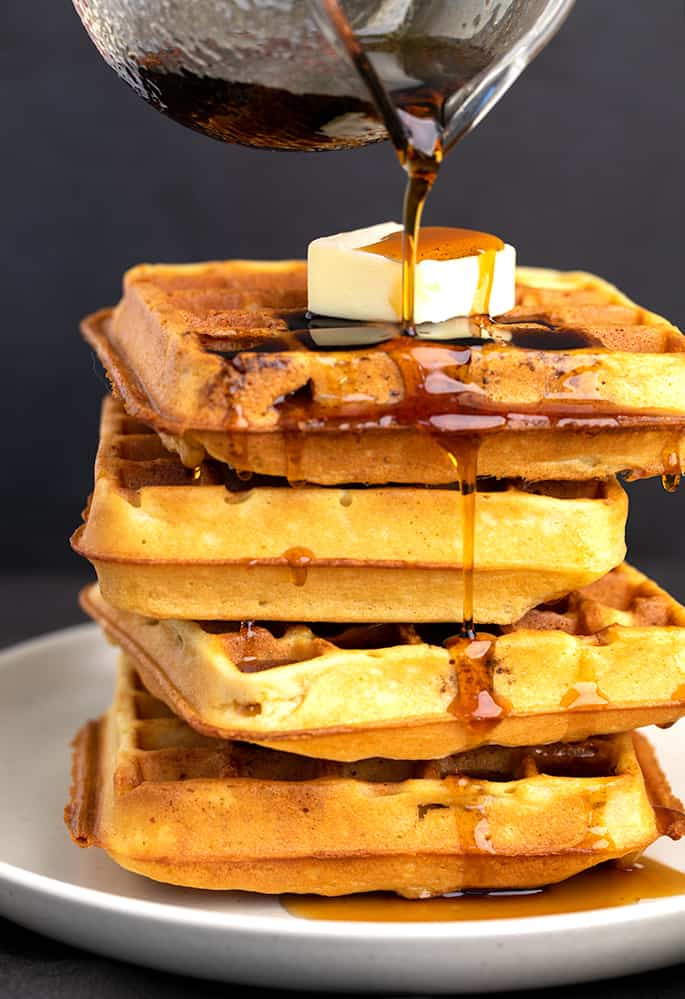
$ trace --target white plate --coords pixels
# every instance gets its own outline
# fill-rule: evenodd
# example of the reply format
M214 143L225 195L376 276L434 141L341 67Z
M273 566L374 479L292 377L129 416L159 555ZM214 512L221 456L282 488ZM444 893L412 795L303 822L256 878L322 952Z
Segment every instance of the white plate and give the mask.
M434 993L484 991L562 984L650 969L685 959L685 895L589 912L504 920L404 924L308 921L290 916L275 899L248 894L185 890L161 885L122 871L99 850L79 850L71 844L61 819L69 782L69 741L84 719L97 716L110 701L115 655L92 624L60 632L11 648L0 655L0 911L11 919L58 939L103 954L165 970L254 985L296 988ZM685 726L653 734L675 787L685 791L685 761L681 761ZM661 841L650 854L685 871L685 847Z

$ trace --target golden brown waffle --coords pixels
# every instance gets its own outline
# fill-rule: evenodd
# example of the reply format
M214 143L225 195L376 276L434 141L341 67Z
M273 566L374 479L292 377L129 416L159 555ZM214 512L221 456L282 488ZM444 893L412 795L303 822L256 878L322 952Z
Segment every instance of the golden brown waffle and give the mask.
M122 663L114 704L104 720L90 723L76 736L72 796L65 815L73 837L81 846L100 845L123 867L158 880L194 887L332 895L381 889L420 897L463 889L523 888L553 883L603 861L636 856L663 831L677 837L683 826L673 797L644 740L637 742L644 778L629 735L601 738L578 744L513 750L492 748L423 763L371 760L355 764L330 763L199 736L142 688L130 666Z
M623 565L586 589L571 594L556 606L537 608L496 638L484 682L502 713L487 724L474 718L459 696L459 677L466 666L453 664L441 641L450 633L446 626L380 625L357 626L273 625L156 620L117 610L105 602L95 585L82 592L82 606L128 654L148 689L199 732L215 737L249 740L302 755L354 761L370 757L429 759L487 744L511 746L568 741L655 724L671 724L685 713L685 608L631 566Z
M305 305L306 272L304 263L230 261L212 264L139 266L126 274L122 303L85 320L83 332L98 354L129 413L154 427L192 465L205 452L240 469L324 484L406 482L444 483L455 480L454 466L437 442L415 424L440 421L440 414L471 413L478 427L497 428L483 437L479 467L483 475L532 479L595 479L630 468L636 476L677 472L685 449L685 337L666 320L632 303L612 286L590 274L520 268L516 309L485 330L498 341L472 350L403 338L399 345L328 351L288 330ZM570 345L575 349L524 349L500 342L512 336L520 342Z
M165 618L378 621L451 620L458 615L462 598L460 494L454 489L415 487L355 488L289 487L287 482L234 492L222 484L225 467L206 466L197 482L176 457L163 449L157 436L125 416L120 404L105 402L93 494L84 525L74 535L73 546L95 564L105 598L115 606L151 617ZM476 609L478 620L509 624L534 606L594 580L623 560L627 496L614 479L603 483L557 483L528 488L507 484L478 494L476 506Z

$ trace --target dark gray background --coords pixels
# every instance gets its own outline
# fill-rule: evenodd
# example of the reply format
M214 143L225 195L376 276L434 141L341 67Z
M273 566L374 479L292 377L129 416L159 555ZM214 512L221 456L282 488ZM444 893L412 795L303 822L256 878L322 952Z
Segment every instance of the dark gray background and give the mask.
M101 61L67 0L16 0L4 5L0 19L3 153L0 163L2 229L3 421L2 549L5 568L71 570L78 566L66 543L90 486L102 377L75 330L81 314L117 300L122 270L139 261L178 261L235 256L278 257L303 255L311 237L399 216L403 175L388 144L351 152L312 154L278 153L224 146L176 125L140 102ZM685 322L685 286L682 249L683 103L685 23L682 0L580 0L563 30L471 137L451 154L427 208L427 221L489 229L514 242L524 263L594 270L619 284L639 301L681 323ZM649 563L658 548L678 556L681 500L662 494L657 482L637 486L631 521L632 558Z

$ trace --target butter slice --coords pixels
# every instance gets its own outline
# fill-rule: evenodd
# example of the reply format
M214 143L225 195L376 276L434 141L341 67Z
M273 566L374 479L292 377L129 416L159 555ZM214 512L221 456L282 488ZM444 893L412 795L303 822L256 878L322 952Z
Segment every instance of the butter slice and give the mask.
M403 228L396 222L387 222L370 227L316 239L308 245L308 309L314 314L357 320L380 321L401 321L402 281L402 262L362 249ZM480 274L479 255L473 255L443 260L422 259L416 266L415 291L415 323L438 323L452 318L476 314ZM506 244L495 253L494 272L489 304L489 315L496 316L509 311L515 305L515 277L516 255L513 245Z

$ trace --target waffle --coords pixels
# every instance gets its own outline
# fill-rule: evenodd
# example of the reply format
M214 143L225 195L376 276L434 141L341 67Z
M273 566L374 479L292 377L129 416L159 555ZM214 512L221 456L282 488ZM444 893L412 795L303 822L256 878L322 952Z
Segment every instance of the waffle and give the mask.
M95 488L84 525L75 533L72 545L95 565L105 599L117 607L155 618L248 619L343 621L437 621L454 619L462 600L461 543L462 504L457 490L419 487L352 488L290 487L286 482L235 491L223 484L225 467L206 463L198 479L161 445L158 436L126 416L119 404L105 401L95 473ZM476 505L476 610L479 619L503 624L516 620L530 608L594 580L623 560L627 499L615 479L602 483L556 483L527 488L510 483L479 493Z
M240 469L322 484L403 482L441 484L455 480L454 466L438 442L419 427L490 430L482 439L479 467L483 475L533 480L598 478L630 468L636 476L678 472L685 448L685 337L666 320L634 304L610 285L593 275L524 268L518 271L517 307L495 324L456 326L457 334L484 334L492 341L474 348L401 338L379 346L335 351L313 341L310 330L288 331L302 320L307 271L303 262L229 262L207 264L136 267L125 275L123 299L115 310L103 310L83 322L84 335L98 354L129 414L154 427L193 466L207 453Z
M685 608L635 569L625 564L585 589L571 594L556 608L537 608L496 638L487 676L494 701L504 709L490 724L469 715L459 697L459 671L440 641L450 630L440 626L386 625L288 626L153 620L112 608L92 585L81 593L82 606L127 653L148 688L197 731L210 736L254 741L291 752L337 760L356 760L371 757L430 759L485 745L517 746L579 740L595 735L624 731L650 724L670 724L685 713Z
M645 741L625 735L601 738L579 744L509 750L493 748L422 763L372 759L356 764L332 763L201 736L171 714L164 704L145 692L130 665L122 660L117 692L108 716L83 728L75 740L72 795L65 816L75 842L83 846L100 845L122 867L158 880L192 887L332 895L381 889L420 897L462 889L533 887L555 882L605 860L633 858L664 831L676 838L683 830L679 808Z

